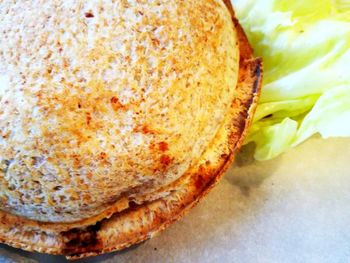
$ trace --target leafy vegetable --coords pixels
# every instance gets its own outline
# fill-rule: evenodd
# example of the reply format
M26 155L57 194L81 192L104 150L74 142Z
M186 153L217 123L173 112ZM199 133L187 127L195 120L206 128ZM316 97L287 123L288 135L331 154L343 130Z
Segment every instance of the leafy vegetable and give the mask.
M264 63L264 76L262 96L249 134L246 143L255 142L256 146L255 159L260 160L267 160L275 157L292 147L301 143L314 134L319 133L325 138L336 136L350 136L350 0L255 0L232 0L237 16L242 24L254 48L256 55L263 57Z

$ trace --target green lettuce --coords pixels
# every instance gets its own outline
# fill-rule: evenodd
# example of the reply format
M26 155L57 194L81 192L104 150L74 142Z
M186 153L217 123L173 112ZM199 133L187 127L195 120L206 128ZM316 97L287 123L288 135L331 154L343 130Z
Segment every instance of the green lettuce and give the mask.
M273 158L304 141L313 135L319 133L323 138L334 137L345 137L350 136L350 0L232 0L238 18L244 28L257 56L261 56L264 61L264 70L263 91L251 129L245 143L255 142L256 146L255 156L256 160L265 160Z

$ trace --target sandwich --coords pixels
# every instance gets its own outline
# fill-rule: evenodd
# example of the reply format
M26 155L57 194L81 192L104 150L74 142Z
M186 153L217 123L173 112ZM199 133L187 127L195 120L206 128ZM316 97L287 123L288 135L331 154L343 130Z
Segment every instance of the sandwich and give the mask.
M223 0L85 1L4 0L0 2L0 145L0 242L29 251L63 255L72 260L123 249L148 239L179 219L204 196L218 181L230 164L243 141L255 110L261 87L262 69L261 59L255 57L244 32L235 17L230 1Z

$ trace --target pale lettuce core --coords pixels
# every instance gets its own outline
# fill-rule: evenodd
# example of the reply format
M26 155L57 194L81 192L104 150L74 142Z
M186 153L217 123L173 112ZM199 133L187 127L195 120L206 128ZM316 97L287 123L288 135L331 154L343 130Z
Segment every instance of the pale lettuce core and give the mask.
M256 160L269 160L302 142L318 132L324 138L350 136L350 0L251 0L232 0L237 16L245 30L257 56L262 56L264 63L264 77L262 94L252 126L245 144L252 142L256 144L255 156Z

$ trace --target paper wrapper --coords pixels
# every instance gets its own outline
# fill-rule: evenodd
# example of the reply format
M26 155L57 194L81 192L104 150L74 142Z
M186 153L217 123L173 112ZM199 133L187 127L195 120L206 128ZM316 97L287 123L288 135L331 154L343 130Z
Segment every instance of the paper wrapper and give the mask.
M313 262L318 263L327 262L350 262L350 139L336 139L324 140L314 138L274 160L260 163L252 160L247 150L237 157L236 163L207 197L184 218L164 231L158 236L139 245L123 251L79 261L80 262L143 262L244 262L248 263L265 262ZM63 257L24 252L1 244L0 249L0 262L65 262Z

